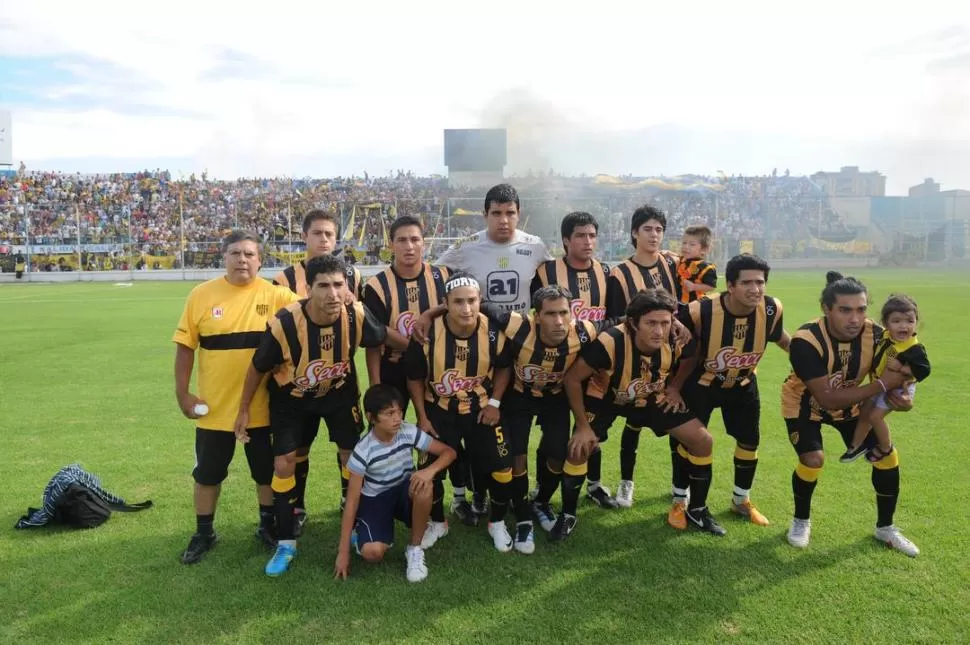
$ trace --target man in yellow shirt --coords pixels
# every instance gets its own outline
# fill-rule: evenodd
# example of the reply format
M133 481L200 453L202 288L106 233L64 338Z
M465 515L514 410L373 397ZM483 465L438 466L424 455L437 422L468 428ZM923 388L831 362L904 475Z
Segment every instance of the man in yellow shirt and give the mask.
M213 523L217 501L236 446L233 428L246 372L268 322L278 310L298 300L298 296L285 287L276 286L258 276L261 259L260 240L254 233L234 230L222 243L226 274L198 285L189 294L173 340L176 344L175 387L179 407L186 417L197 421L195 445L194 494L197 528L181 558L184 564L198 563L217 541ZM252 440L244 447L251 475L256 484L260 511L260 523L255 535L270 547L275 544L272 481L273 459L269 428L268 393L261 387L251 403L248 429ZM188 391L197 350L199 355L197 379L198 396Z

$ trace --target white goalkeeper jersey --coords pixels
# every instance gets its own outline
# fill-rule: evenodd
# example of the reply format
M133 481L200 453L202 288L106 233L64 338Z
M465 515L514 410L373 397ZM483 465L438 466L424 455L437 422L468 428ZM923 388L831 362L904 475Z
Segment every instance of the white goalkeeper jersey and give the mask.
M463 271L472 275L481 285L483 299L501 306L506 310L522 313L527 312L531 305L530 284L538 268L543 262L553 259L541 238L516 229L511 243L499 244L489 239L486 231L481 231L456 242L441 255L435 263L455 271Z

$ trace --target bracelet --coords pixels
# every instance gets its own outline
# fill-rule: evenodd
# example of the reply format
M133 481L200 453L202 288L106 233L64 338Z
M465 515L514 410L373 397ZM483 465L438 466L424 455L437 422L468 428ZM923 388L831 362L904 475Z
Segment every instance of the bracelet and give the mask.
M497 408L495 409L499 409L501 404L500 400L494 399L495 398L490 398L488 402L488 406L491 406Z
M877 378L876 381L882 388L884 393L885 393L889 392L885 384L882 380L881 378Z

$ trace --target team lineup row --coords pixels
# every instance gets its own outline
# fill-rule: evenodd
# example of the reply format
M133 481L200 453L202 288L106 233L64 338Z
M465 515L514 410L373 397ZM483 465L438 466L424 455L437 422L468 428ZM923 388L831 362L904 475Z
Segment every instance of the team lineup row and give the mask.
M911 409L914 383L929 374L929 363L915 335L917 306L903 296L882 312L886 328L867 319L868 293L859 281L832 274L822 294L823 316L790 335L784 329L781 301L765 294L770 267L758 256L738 255L727 264L724 291L716 294L716 268L705 259L712 242L706 227L688 227L678 257L661 250L667 222L662 212L650 207L636 209L630 227L633 256L611 269L594 259L598 224L588 213L569 213L561 223L564 257L554 260L540 240L517 229L519 201L513 187L500 184L487 193L483 214L486 230L455 244L433 265L424 261L421 222L402 216L390 228L393 264L362 287L359 274L332 255L340 227L331 214L314 210L303 221L308 259L284 270L271 284L259 278L258 239L236 231L224 241L226 276L199 285L189 295L176 334L176 395L184 415L197 420L195 483L196 530L181 560L198 563L217 541L212 522L220 487L233 455L234 436L243 442L260 503L259 539L276 549L265 570L274 577L288 570L307 516L305 495L310 449L322 418L337 449L344 508L335 575L348 576L352 547L367 561L380 561L392 540L395 517L410 526L406 577L415 582L427 576L424 552L447 534L443 480L447 471L454 490L451 512L468 524L485 515L495 549L531 553L535 547L533 517L555 542L565 539L576 528L576 506L585 479L588 498L605 508L632 505L637 445L643 428L670 439L673 501L667 518L672 527L725 534L707 508L713 439L706 428L714 408L720 408L727 432L736 441L732 511L760 526L769 523L749 499L758 461L760 406L756 368L770 342L789 352L793 370L782 388L782 411L799 461L792 478L795 512L787 538L794 547L809 545L811 499L823 461L821 425L836 427L847 445L845 461L865 454L872 463L878 513L875 537L911 556L919 551L892 523L900 485L898 459L884 421L889 409ZM617 417L625 418L620 450L621 480L616 497L600 482L603 442ZM533 420L543 429L535 466L536 487L530 495L526 454ZM369 382L361 411L355 353L365 347ZM198 350L198 397L187 389ZM408 403L414 403L417 425L402 422ZM549 501L560 488L562 505L557 513ZM516 517L512 535L504 521L508 510ZM414 450L422 456L414 471Z

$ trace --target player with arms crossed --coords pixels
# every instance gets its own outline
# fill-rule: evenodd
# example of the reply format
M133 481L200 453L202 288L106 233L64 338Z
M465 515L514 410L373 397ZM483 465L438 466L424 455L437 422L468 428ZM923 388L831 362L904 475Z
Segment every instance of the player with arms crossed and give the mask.
M480 288L476 280L467 274L455 273L445 284L447 314L433 321L425 346L412 338L406 354L409 389L420 429L438 438L458 452L464 443L465 457L476 471L487 475L487 484L491 498L491 519L487 528L496 549L505 553L513 548L513 541L503 520L512 494L512 461L500 420L499 401L504 393L493 385L495 368L507 340L499 326L480 313ZM443 506L443 476L435 477L431 520L425 532L422 547L429 548L449 532Z
M692 493L686 514L690 524L714 535L724 535L725 531L710 514L706 501L711 480L713 439L703 424L685 409L683 401L666 400L667 379L675 372L682 357L690 357L694 349L693 341L683 348L671 341L670 334L677 303L665 290L650 289L636 294L631 300L624 323L602 333L585 347L565 377L565 389L576 423L562 482L563 509L550 535L552 540L562 540L572 532L576 524L576 505L588 458L607 437L608 429L618 416L626 417L627 423L652 429L657 436L670 435L678 442L678 450L689 463L688 469Z
M339 220L335 214L323 210L315 209L306 214L302 223L302 237L306 246L306 258L286 268L274 277L273 283L286 286L302 298L310 296L310 289L306 277L306 263L316 257L332 255L336 248L340 230ZM297 449L295 502L294 507L296 518L296 535L300 535L307 520L305 494L310 466L309 454L319 429L319 421L308 417L306 421L314 426L305 428L302 434L306 443ZM349 304L360 297L363 285L359 271L351 265L345 265L345 302ZM345 496L348 481L338 453L336 457L342 492L342 503Z
M860 403L880 393L884 393L891 408L897 410L909 410L913 404L907 395L894 392L908 379L900 370L887 368L882 377L866 385L861 383L872 370L876 350L884 330L867 317L868 295L866 287L854 278L830 271L820 299L823 316L800 327L793 336L790 347L790 360L793 370L784 383L781 394L781 406L790 440L800 460L792 476L794 515L787 537L789 543L796 548L807 548L811 531L811 501L824 461L821 427L823 423L836 429L847 447L850 443L858 421ZM871 480L876 494L877 520L874 538L912 557L918 555L919 549L894 526L893 521L899 495L900 481L898 452L894 450L873 465ZM865 444L872 446L874 437L870 435Z
M776 343L782 350L788 351L791 337L784 331L781 301L764 293L770 269L768 263L760 257L746 254L736 256L729 261L726 268L727 291L714 298L704 298L691 302L685 315L681 311L682 321L692 332L698 343L696 356L685 360L667 388L667 399L675 401L684 400L690 411L707 427L714 408L720 408L726 431L736 442L734 461L734 489L731 510L757 525L768 526L768 521L749 500L758 461L758 447L760 443L760 399L756 370L769 342ZM689 465L678 450L672 453L674 478L672 484L674 495L673 504L668 516L668 524L679 529L687 529L686 509L689 485Z
M286 572L296 553L294 506L295 472L298 447L305 445L304 432L319 426L320 418L326 422L331 442L336 444L344 467L363 430L359 406L360 393L355 358L357 348L381 345L387 337L387 331L360 302L345 304L345 264L339 259L325 254L308 261L306 274L310 284L310 296L279 311L266 328L247 372L235 426L237 438L244 443L249 442L247 402L256 394L266 373L273 372L269 382L270 418L273 435L274 471L272 481L279 545L264 569L268 576L279 576Z
M213 526L216 505L234 453L235 441L231 432L245 373L268 321L276 311L297 299L294 294L259 277L258 272L261 262L259 237L248 231L233 231L222 243L226 274L195 286L188 296L173 339L176 344L175 373L175 391L180 409L186 417L197 421L195 437L194 500L198 528L180 558L184 564L198 563L217 541ZM253 440L244 447L251 475L257 486L260 522L256 535L268 546L275 546L273 496L270 486L273 466L267 393L262 389L248 404L248 428ZM188 391L197 349L199 354L197 381L199 397Z

